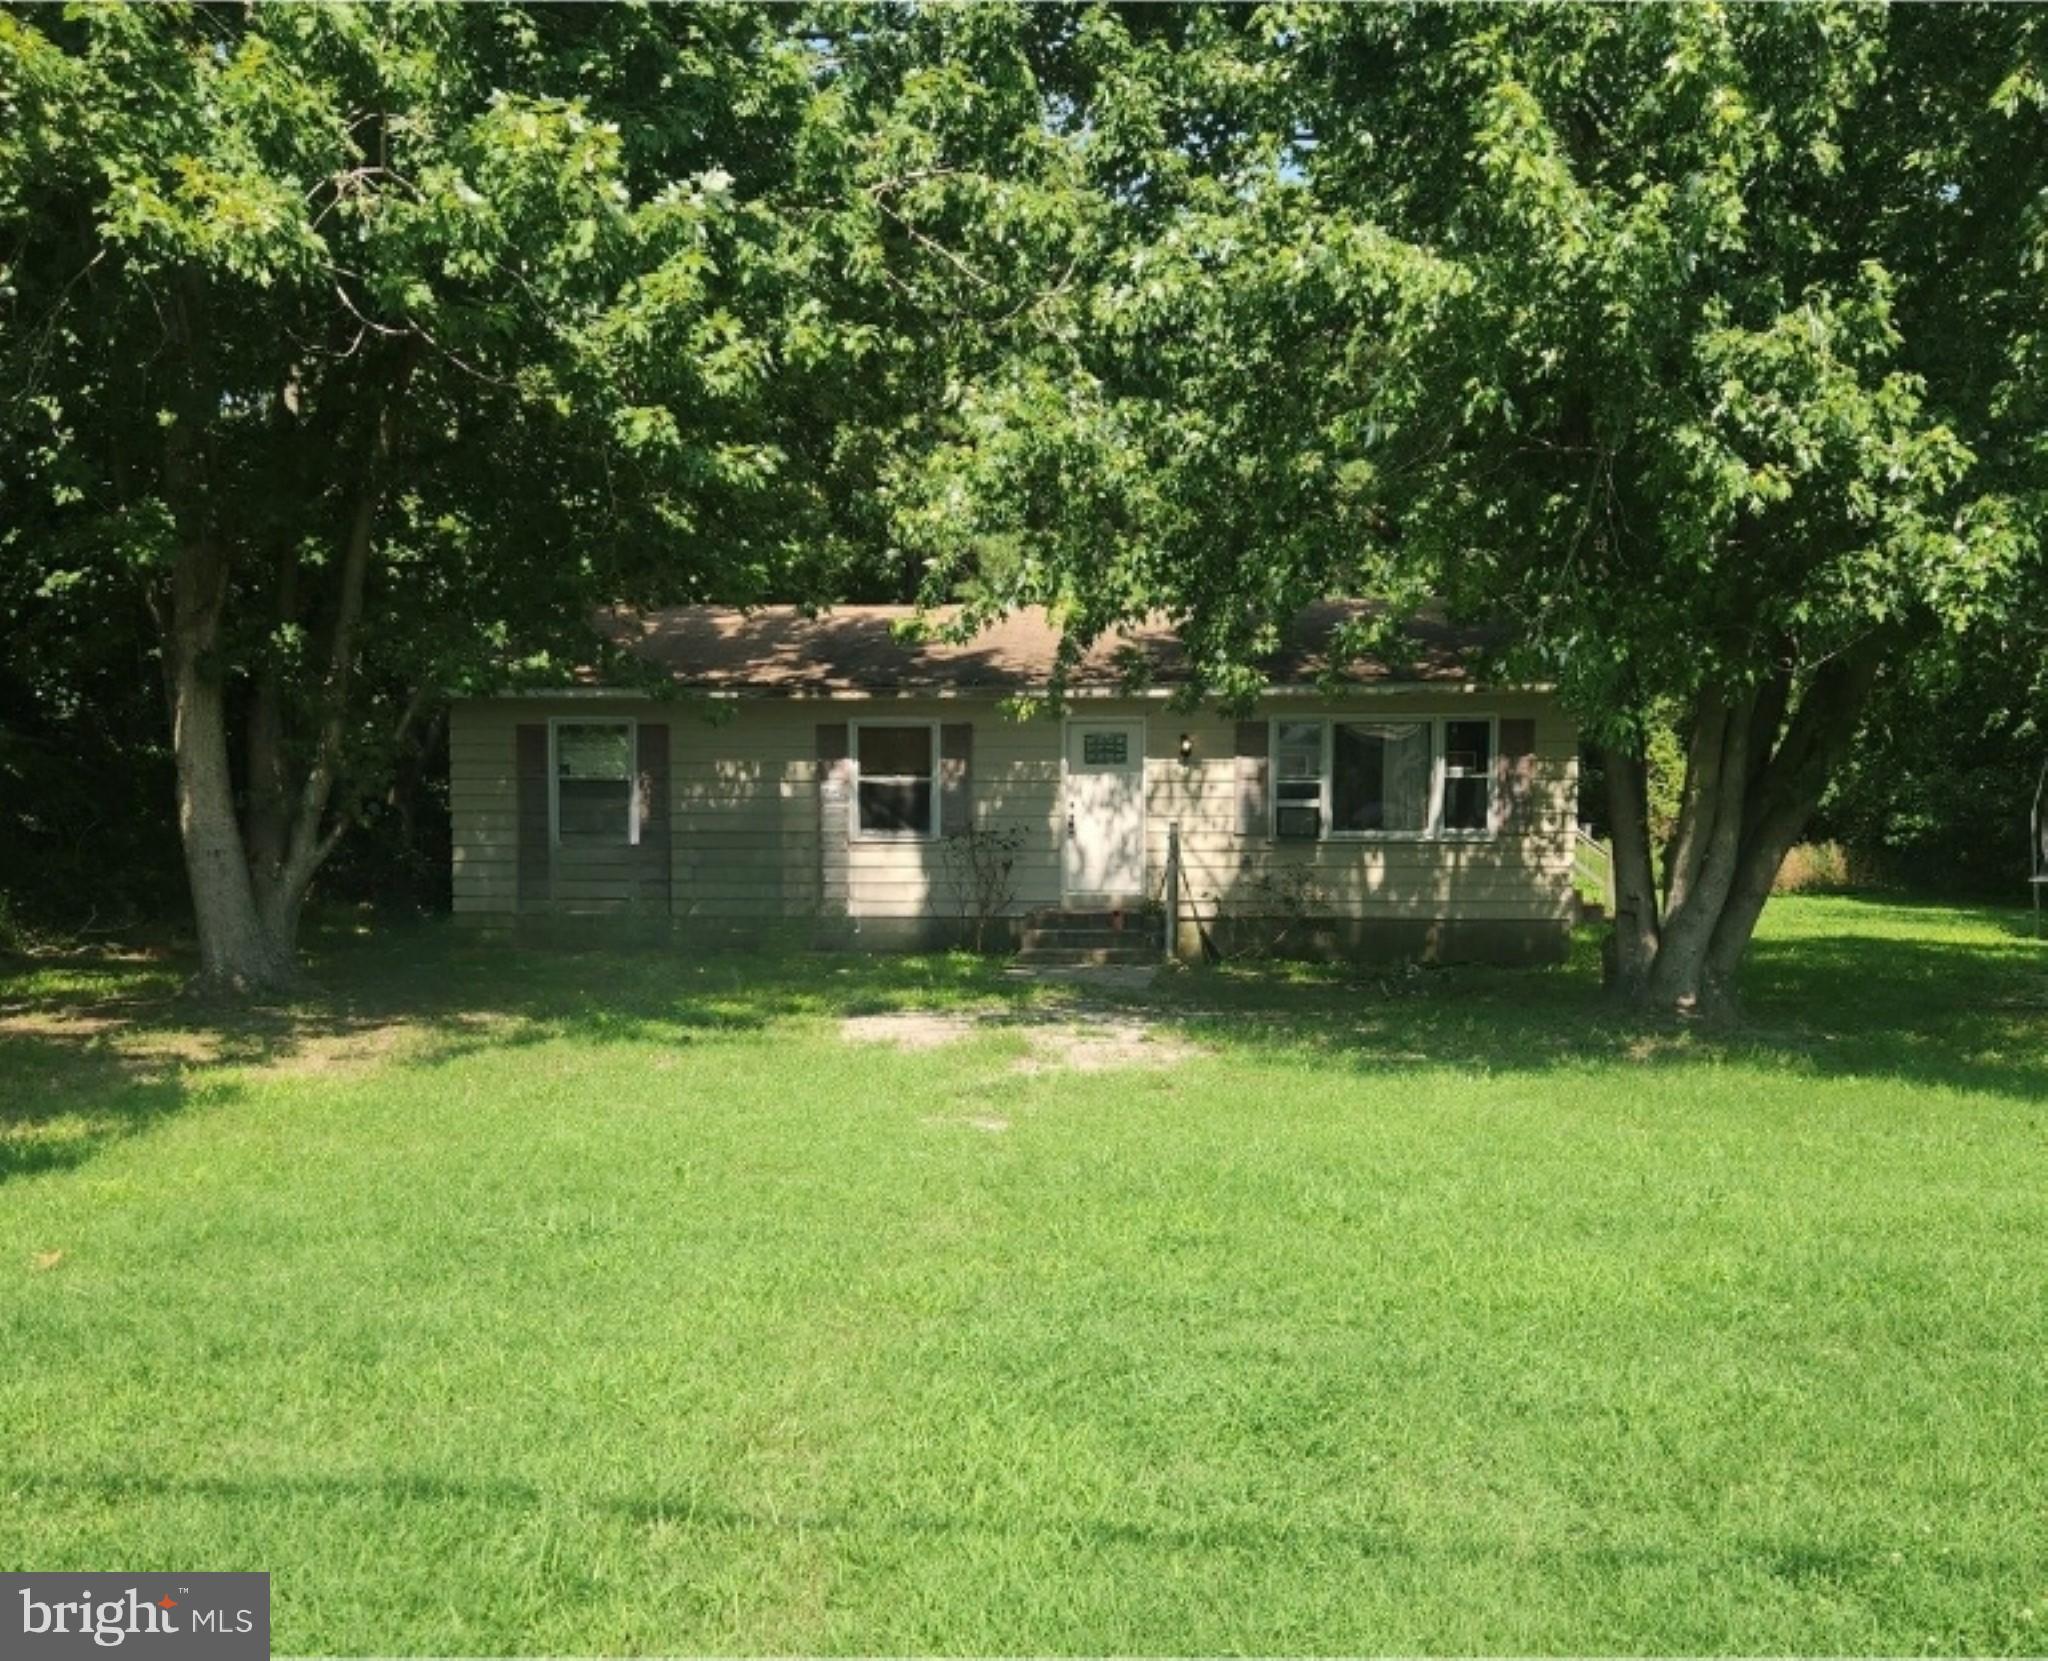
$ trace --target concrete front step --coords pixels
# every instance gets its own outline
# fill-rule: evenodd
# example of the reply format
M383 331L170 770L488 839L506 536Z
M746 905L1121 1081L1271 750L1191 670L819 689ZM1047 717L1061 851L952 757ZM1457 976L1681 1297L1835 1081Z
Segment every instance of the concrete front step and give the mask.
M1111 965L1157 965L1162 955L1158 921L1134 905L1118 913L1107 907L1038 909L1027 914L1016 964L1025 967ZM1123 927L1114 926L1120 914Z

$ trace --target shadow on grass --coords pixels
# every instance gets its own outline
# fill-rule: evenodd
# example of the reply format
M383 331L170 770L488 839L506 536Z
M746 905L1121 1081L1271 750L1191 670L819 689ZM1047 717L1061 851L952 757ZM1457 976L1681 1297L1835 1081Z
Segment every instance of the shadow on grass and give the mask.
M6 1081L0 1097L0 1181L78 1166L110 1143L145 1132L187 1105L189 1091L180 1077L100 1049L33 1038L0 1035L0 1077Z
M483 1049L569 1040L681 1044L758 1034L794 1020L931 1009L1014 1007L1042 996L1041 990L1004 977L1002 961L963 954L869 955L818 953L784 947L698 952L659 947L517 947L468 939L429 923L406 939L387 935L327 943L314 955L314 976L324 989L313 1012L383 1027L403 1021L425 1032L427 1041L411 1058L440 1063Z
M1756 1060L1821 1076L1889 1076L2038 1103L2048 1099L2048 947L2032 941L2026 913L1840 899L1804 902L1755 944L1745 983L1745 1020L1729 1031L1691 1030L1621 1018L1600 994L1595 936L1582 931L1569 963L1551 970L1395 969L1367 975L1276 964L1169 973L1153 988L1120 994L1007 979L1000 961L962 956L857 956L793 951L519 948L478 939L441 922L375 929L329 928L310 938L308 989L286 1004L225 1010L174 996L188 966L174 956L129 954L0 963L0 1180L74 1165L181 1110L202 1087L211 1097L236 1086L220 1074L238 1068L314 1071L402 1058L407 1065L439 1065L482 1050L555 1042L693 1044L764 1034L791 1020L915 1010L978 1010L1010 1024L1104 1005L1129 1010L1227 1054L1310 1056L1321 1064L1377 1071L1435 1064L1506 1074L1600 1064L1649 1068L1720 1059Z
M1745 970L1742 1019L1727 1028L1695 1027L1628 1016L1609 1005L1599 985L1597 936L1582 930L1569 964L1552 969L1412 968L1351 976L1278 967L1198 970L1163 981L1153 1009L1193 1036L1229 1049L1285 1051L1367 1069L1430 1065L1508 1073L1601 1063L1654 1068L1716 1060L1756 1061L1825 1076L1897 1077L1922 1085L1988 1092L2036 1104L2048 1100L2048 946L2032 941L2023 916L1881 902L1836 901L1796 931L1757 940Z
M1000 962L961 955L864 957L793 952L684 954L658 949L511 948L430 923L367 931L329 929L310 934L306 986L288 1001L243 1006L191 1001L177 994L193 965L175 952L112 952L0 960L0 1181L70 1167L182 1110L200 1090L218 1098L235 1068L304 1073L372 1064L397 1055L413 1066L443 1064L480 1051L556 1042L689 1044L758 1034L799 1017L1026 1004L1041 990L1004 978Z
M188 1081L171 1056L156 1047L136 1047L124 1041L126 1032L167 1018L179 977L155 954L109 951L52 960L0 960L0 1181L75 1166L112 1142L142 1133L182 1108L188 1100Z

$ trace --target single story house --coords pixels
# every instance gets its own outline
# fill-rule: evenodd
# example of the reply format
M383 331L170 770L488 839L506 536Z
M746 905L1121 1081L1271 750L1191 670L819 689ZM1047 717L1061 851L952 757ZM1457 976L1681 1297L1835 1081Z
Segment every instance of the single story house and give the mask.
M1476 636L1444 625L1416 625L1406 663L1347 662L1330 690L1323 658L1333 629L1356 609L1334 601L1299 616L1254 708L1240 716L1172 707L1187 661L1169 627L1140 627L1099 643L1070 674L1063 712L1018 718L1015 703L1047 690L1060 633L1041 611L1015 612L963 644L910 636L911 607L618 610L600 615L599 629L674 682L670 697L610 686L456 701L450 722L454 909L463 918L496 923L567 914L654 919L685 944L780 930L818 943L880 949L959 940L967 910L954 874L965 830L1007 831L1014 850L1001 933L1150 921L1167 938L1161 906L1176 864L1174 940L1181 953L1258 944L1320 954L1532 961L1561 955L1572 923L1577 734L1547 689L1481 685L1469 671Z

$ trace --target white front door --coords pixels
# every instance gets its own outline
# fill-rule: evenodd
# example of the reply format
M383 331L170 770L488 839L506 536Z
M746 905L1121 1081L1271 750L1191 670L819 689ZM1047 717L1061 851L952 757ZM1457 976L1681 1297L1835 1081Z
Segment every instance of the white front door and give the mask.
M1063 892L1069 898L1137 900L1145 893L1144 810L1144 721L1123 719L1073 719L1065 725L1064 777Z

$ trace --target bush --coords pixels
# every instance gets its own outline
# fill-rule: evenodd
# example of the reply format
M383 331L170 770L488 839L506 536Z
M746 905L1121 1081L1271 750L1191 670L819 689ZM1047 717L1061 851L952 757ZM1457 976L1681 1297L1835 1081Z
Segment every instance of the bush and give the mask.
M1014 903L1013 870L1024 845L1024 834L1019 826L976 827L947 834L940 842L941 863L976 953L986 951L991 928L1009 913Z
M1847 849L1837 841L1798 844L1790 850L1773 883L1774 893L1794 893L1844 890L1858 885L1856 878L1857 863Z

